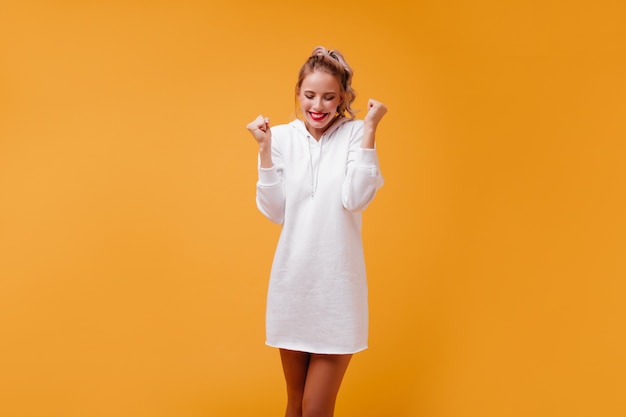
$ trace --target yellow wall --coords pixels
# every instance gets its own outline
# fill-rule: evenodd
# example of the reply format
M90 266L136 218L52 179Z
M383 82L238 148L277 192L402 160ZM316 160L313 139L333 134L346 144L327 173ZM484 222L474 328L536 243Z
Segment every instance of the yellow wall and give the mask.
M244 126L261 111L277 123L289 122L293 113L292 91L297 69L316 44L341 49L355 69L356 107L363 109L369 96L387 103L390 111L380 126L378 148L387 183L365 215L364 235L371 290L371 349L355 357L340 394L337 417L445 417L626 416L626 302L626 172L626 58L625 7L621 1L502 1L292 2L124 1L12 1L0 4L0 416L93 417L281 416L285 397L277 352L263 345L265 288L278 228L264 219L255 208L256 146Z

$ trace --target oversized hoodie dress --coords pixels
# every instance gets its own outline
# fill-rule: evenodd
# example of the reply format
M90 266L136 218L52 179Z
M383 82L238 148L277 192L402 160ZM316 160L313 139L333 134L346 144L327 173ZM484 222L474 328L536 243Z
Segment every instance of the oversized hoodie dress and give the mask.
M270 272L266 310L266 344L278 348L321 354L350 354L366 349L368 341L368 292L361 234L362 212L373 199L377 191L383 184L376 149L362 149L363 121L340 118L316 141L300 119L271 128L273 168L261 168L259 164L256 199L257 207L269 220L283 225Z

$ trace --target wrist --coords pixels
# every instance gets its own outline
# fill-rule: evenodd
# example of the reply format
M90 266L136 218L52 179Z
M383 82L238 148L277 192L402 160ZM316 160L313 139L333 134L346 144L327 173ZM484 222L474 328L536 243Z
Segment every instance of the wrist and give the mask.
M268 145L270 144L260 144L259 148L259 152L260 166L263 168L271 168L273 165L271 153L271 146Z
M363 125L364 129L369 129L373 131L375 131L379 122L375 121L366 119L363 121Z

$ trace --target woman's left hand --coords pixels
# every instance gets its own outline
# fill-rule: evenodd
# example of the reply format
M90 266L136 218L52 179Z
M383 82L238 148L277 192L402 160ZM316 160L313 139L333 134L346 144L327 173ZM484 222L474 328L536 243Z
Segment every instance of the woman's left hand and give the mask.
M382 103L378 101L373 99L368 99L368 112L364 120L364 123L369 124L375 128L386 113L388 108Z

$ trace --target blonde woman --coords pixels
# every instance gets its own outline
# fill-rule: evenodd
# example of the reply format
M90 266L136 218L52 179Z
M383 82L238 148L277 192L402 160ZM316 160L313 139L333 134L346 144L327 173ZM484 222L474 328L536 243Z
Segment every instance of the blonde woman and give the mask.
M368 100L368 110L364 120L356 120L351 106L356 96L351 84L353 73L340 52L317 47L300 69L295 90L298 118L287 124L270 127L269 118L261 115L246 126L259 145L256 205L265 216L282 227L271 270L267 299L266 322L266 344L279 349L287 388L288 399L285 417L332 417L339 388L352 355L367 348L368 336L368 292L361 234L362 211L373 201L377 191L383 184L375 144L376 128L387 110L385 105L373 99Z

